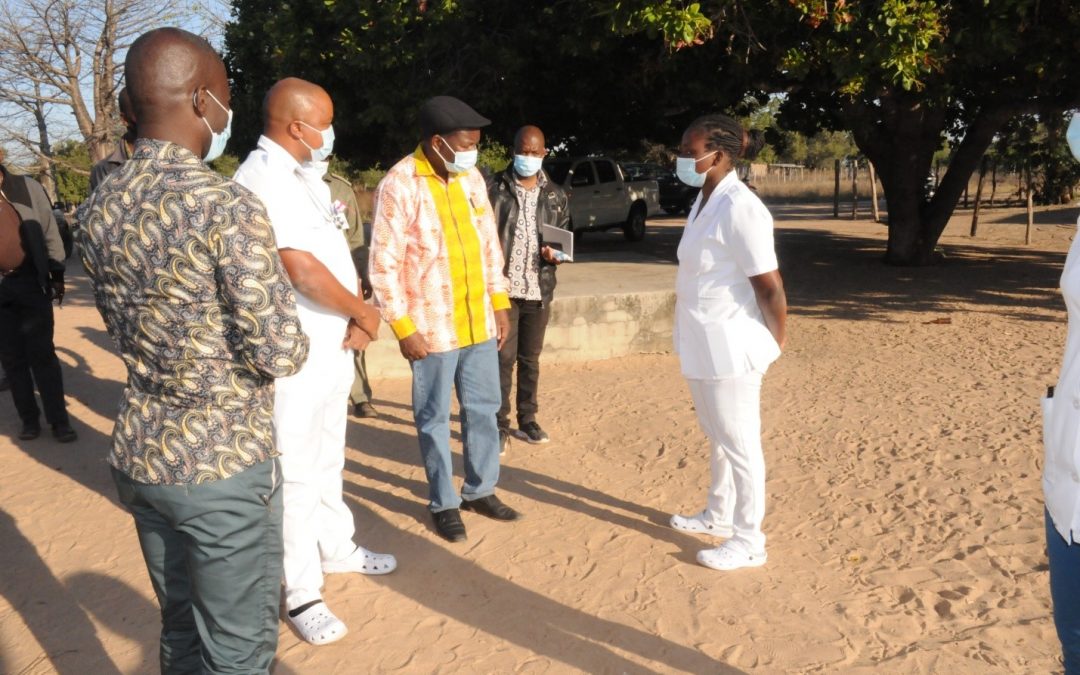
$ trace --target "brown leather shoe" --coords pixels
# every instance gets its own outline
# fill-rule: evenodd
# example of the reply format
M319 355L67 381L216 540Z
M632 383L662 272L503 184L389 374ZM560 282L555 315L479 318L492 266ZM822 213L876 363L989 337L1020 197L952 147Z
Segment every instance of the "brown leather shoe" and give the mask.
M445 539L451 542L457 542L466 540L467 536L465 527L461 519L459 509L448 509L446 510L432 513L434 523L437 533Z
M494 495L488 496L469 501L463 500L461 506L461 510L472 511L484 516L497 520L504 521L512 521L521 518L521 514L505 504Z

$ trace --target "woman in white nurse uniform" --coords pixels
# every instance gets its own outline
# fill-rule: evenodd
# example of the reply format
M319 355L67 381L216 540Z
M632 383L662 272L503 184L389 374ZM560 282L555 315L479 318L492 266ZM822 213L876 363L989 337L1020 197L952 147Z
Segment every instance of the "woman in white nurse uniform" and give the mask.
M702 188L690 214L678 248L679 265L676 286L675 347L702 427L711 445L711 485L703 511L689 516L673 515L670 526L683 531L708 534L728 539L721 546L698 552L697 561L710 568L724 570L761 566L766 562L765 537L761 529L765 503L765 470L760 427L760 391L763 374L780 353L785 341L786 299L773 245L772 215L752 191L740 181L734 169L737 158L751 159L761 147L760 136L748 135L736 121L720 114L697 118L683 134L676 170L681 181Z

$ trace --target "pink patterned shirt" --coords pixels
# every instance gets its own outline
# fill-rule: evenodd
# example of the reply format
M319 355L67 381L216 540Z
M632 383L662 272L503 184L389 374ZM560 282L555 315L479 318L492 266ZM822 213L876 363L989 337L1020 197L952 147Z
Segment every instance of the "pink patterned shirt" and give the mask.
M419 148L390 169L376 189L369 270L376 304L399 340L419 331L432 352L445 352L483 342L495 337L494 310L508 309L507 281L502 273L504 262L485 182L476 168L442 181Z

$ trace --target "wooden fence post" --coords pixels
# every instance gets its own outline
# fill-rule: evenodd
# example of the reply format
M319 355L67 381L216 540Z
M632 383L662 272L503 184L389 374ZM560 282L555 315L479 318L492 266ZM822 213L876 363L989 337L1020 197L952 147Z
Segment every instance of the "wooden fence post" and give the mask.
M975 237L977 232L978 223L984 179L987 171L988 158L984 155L980 163L972 220L970 232L970 237Z
M1031 168L1029 163L1026 170L1027 193L1026 207L1027 215L1025 234L1025 245L1030 245L1034 211L1033 210L1033 189Z
M868 166L870 179L872 215L874 223L880 223L880 214L878 200L878 194L876 180L876 173L873 162L868 159Z
M840 185L841 159L834 159L834 201L833 218L839 218Z
M852 208L851 219L856 221L857 217L858 190L857 189L858 167L858 160L853 158L852 163Z

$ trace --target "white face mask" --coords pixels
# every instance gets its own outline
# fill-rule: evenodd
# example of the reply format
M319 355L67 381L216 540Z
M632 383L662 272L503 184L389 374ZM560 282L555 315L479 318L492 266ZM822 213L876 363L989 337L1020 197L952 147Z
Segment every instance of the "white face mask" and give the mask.
M208 163L213 161L222 155L224 151L231 134L231 127L233 119L233 110L227 109L207 88L206 93L221 109L226 111L228 116L226 124L224 128L221 132L214 132L209 123L204 116L201 118L211 134L211 143L206 155L203 157L203 161ZM197 106L197 92L193 96Z
M1066 140L1074 157L1080 162L1080 113L1075 113L1073 116L1066 133Z
M543 158L539 157L522 155L514 155L513 166L518 175L524 177L530 177L538 173L542 166Z
M478 157L478 151L474 149L469 151L455 151L454 161L450 161L435 147L436 153L442 158L448 172L452 174L464 173L471 169L476 165ZM443 138L439 137L447 147L450 147L447 141Z
M700 187L704 185L708 171L701 173L697 172L696 167L699 162L715 154L718 151L714 151L696 159L692 157L676 157L676 174L679 179L686 184L692 187Z
M319 130L312 126L302 121L297 120L299 123L317 132L321 135L322 145L318 148L313 148L306 143L302 138L299 139L301 143L311 151L311 162L321 162L327 160L332 153L335 139L334 129L332 125L323 130Z

